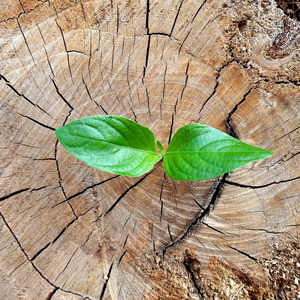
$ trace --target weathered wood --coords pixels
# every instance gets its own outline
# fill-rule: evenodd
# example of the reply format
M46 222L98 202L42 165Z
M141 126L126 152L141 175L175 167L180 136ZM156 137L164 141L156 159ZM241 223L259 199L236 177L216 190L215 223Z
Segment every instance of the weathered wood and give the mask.
M251 299L296 298L299 291L299 165L300 77L298 21L287 16L275 1L195 1L188 0L156 1L16 1L5 1L0 4L1 61L0 76L1 103L0 110L1 146L0 239L0 298L10 299ZM218 178L197 182L177 182L165 176L160 162L151 172L139 178L116 176L89 167L69 155L56 140L54 130L66 123L81 117L96 114L123 115L149 127L165 147L177 129L186 124L197 122L209 125L239 138L243 141L276 152L273 157L253 163Z

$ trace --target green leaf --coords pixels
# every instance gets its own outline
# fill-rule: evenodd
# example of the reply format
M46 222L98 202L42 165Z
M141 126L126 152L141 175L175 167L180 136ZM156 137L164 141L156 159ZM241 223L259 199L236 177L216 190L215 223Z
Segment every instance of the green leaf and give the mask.
M56 130L55 132L58 139L65 149L77 158L91 166L111 173L133 177L142 175L152 169L155 163L161 159L161 155L156 150L154 134L147 128L138 124L135 122L124 117L116 116L102 116L98 115L96 116L86 117L72 122Z
M200 180L215 177L233 170L251 162L271 156L272 152L246 144L222 132L208 126L199 124L191 124L180 128L174 135L164 156L163 166L166 173L172 178L176 180Z
M160 151L161 151L161 155L163 156L165 152L165 148L163 146L160 141L157 140L157 145Z

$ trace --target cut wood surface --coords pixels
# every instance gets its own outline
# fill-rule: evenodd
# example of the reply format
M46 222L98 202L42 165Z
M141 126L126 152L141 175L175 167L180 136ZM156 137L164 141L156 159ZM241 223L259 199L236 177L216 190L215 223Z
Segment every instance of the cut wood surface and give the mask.
M172 0L166 1L2 0L0 6L0 144L1 150L0 189L0 299L210 299L298 299L300 274L299 268L300 184L300 101L299 2L294 2L294 11L283 1L235 1L231 0L213 1ZM276 154L268 159L255 162L217 178L194 182L175 181L165 176L161 163L143 177L133 178L114 175L89 167L66 152L56 139L54 130L75 119L96 114L122 115L150 128L166 148L175 131L184 125L197 122L214 127L255 146L271 150Z

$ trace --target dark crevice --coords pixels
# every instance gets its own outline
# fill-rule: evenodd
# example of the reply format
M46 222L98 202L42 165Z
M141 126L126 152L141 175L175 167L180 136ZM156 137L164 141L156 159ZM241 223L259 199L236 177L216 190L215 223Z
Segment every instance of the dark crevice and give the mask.
M215 85L212 92L204 102L198 113L200 115L205 107L208 102L215 94L219 85L219 80L222 70L226 67L231 63L231 61L226 63L222 66L221 66L217 72L216 81ZM200 121L201 117L201 116L198 117L197 124Z
M137 186L142 182L151 174L156 170L156 168L154 169L145 175L139 180L124 191L122 194L106 212L104 215L104 216L106 215L113 210L116 206L125 196L129 191Z
M11 193L5 196L1 197L0 198L0 202L4 201L8 199L9 199L9 198L22 193L26 191L30 190L30 188L24 188L26 189L22 189Z
M118 3L120 2L117 2L117 9L116 16L117 14L116 21L116 25L117 29L116 27L116 33L118 37L119 34L120 19L119 12L119 7Z
M48 243L35 254L32 256L31 261L33 261L46 249L52 244L50 242Z
M204 222L201 223L203 224L209 228L217 232L223 234L221 235L225 235L225 233L220 230L217 229Z
M283 10L284 14L293 19L300 21L300 3L299 1L285 0L275 0L277 4L278 7L282 10Z
M18 18L16 20L20 31L23 37L27 48L34 64L36 66L35 60L28 44L27 40L23 31L20 25Z
M68 197L66 195L65 197L66 199L52 206L52 208L53 208L64 203L69 201L83 194L88 190L94 188L107 182L114 179L119 177L121 175L116 175L100 182L87 187L81 191ZM60 174L60 172L58 173ZM60 175L58 176L60 177Z
M108 272L107 277L106 275L106 280L103 286L100 296L100 300L101 300L105 297L104 296L107 286L108 282L110 278L111 272L113 267L113 263L112 263Z
M163 214L163 205L164 203L162 199L163 191L164 181L162 181L160 194L160 198L159 199L161 204L160 215L160 222L161 222Z
M168 34L163 32L152 32L147 35L152 36L165 36L169 38L170 38L172 37ZM172 38L175 40L178 40L174 38Z
M149 34L149 22L150 6L150 0L147 0L146 3L146 14L145 25L147 34Z
M7 86L15 92L18 96L23 98L24 99L33 106L37 108L43 112L44 113L51 117L51 115L45 110L38 105L33 102L23 94L19 93L13 86L4 76L0 74L0 80L2 79L6 82Z
M102 105L100 105L101 110L107 115L108 115L107 111L104 109Z
M126 249L121 256L118 262L117 266L119 266L121 262L127 251Z
M63 31L61 27L58 23L56 19L54 19L54 20L60 31L62 38L65 50L67 56L67 60L69 71L72 81L73 81L73 78L71 68L70 62L69 51L68 51L64 35Z
M277 181L276 181L262 185L257 186L241 184L239 183L225 180L224 183L227 184L235 186L242 188L257 189L259 189L271 186L294 181L300 179L300 175L299 177L297 177L285 180Z
M123 244L123 248L125 248L125 246L126 246L129 235L128 233Z
M207 0L204 0L203 2L198 9L191 21L191 24L193 22L203 7Z
M243 97L234 107L229 113L227 118L226 121L227 129L227 133L235 138L238 138L238 135L236 129L235 129L231 119L232 115L236 112L239 106L245 101L247 97L253 90L257 88L257 83L255 83L255 85L250 88L243 96Z
M53 291L52 290L46 298L46 300L51 300L54 295L58 289L59 288L54 288Z
M60 92L57 85L56 84L54 80L53 78L52 81L57 93L60 97L67 105L72 111L74 109L72 105L68 102Z
M55 161L55 158L32 158L33 161Z
M193 200L196 204L198 206L203 210L205 210L205 209L194 197L192 198Z
M201 296L201 299L203 299L204 295L201 290L197 282L196 276L198 276L197 272L194 272L193 267L194 259L192 258L188 255L184 260L184 262L183 263L186 270L186 272L187 272L191 282L197 293L197 294Z
M57 280L61 275L62 274L63 274L68 267L71 261L75 255L79 248L78 246L71 256L63 269L57 276L54 281L58 281Z
M54 244L62 235L66 230L68 228L77 220L76 218L74 219L66 225L56 237L52 240L51 244Z
M124 229L126 226L132 215L133 210L132 210L129 215L124 224L122 229Z
M88 95L91 101L95 103L97 107L98 106L99 108L99 105L92 97L85 81L83 75L82 76L82 81L84 85Z
M16 113L19 115L30 120L39 125L47 129L49 129L53 131L55 131L55 128L52 127L42 123L28 116L24 115L20 113Z
M189 61L187 64L185 75L186 79L185 77L185 82L183 88L181 92L180 99L180 101L183 97L184 92L187 86L188 79L189 75L188 77ZM176 114L176 110L177 102L175 108L175 112Z
M288 136L292 133L300 128L300 126L296 127L296 128L292 130L280 137L274 140L274 142L277 141L286 136Z
M167 228L168 232L171 242L174 243L174 242L170 229L169 223L168 221Z
M44 279L48 284L55 288L55 290L59 289L60 290L66 293L67 293L78 296L82 298L83 298L83 295L80 294L72 291L66 290L58 286L57 286L53 283L45 276L43 274L36 266L32 260L29 257L25 250L22 246L20 242L12 230L4 217L0 211L0 217L2 218L5 225L8 229L11 234L18 245L23 254L36 272L38 273L40 277ZM90 300L90 298L89 297L85 297L85 298ZM50 298L51 299L52 295Z
M145 59L145 64L143 72L143 76L142 80L144 84L144 82L146 73L146 70L148 66L149 55L150 49L151 39L151 35L148 35L148 40Z
M290 235L289 234L288 232L280 231L276 232L278 231L272 231L262 228L247 228L244 230L255 231L260 231L264 232L268 234L286 234Z
M223 175L223 176L219 181L217 185L209 203L205 209L200 213L195 218L188 226L184 233L176 240L168 245L163 249L163 257L168 249L170 249L174 248L179 244L197 228L205 217L209 215L210 212L213 208L216 202L216 201L219 197L224 186L224 184L225 180L228 175L228 173L227 173Z
M243 255L256 262L257 263L259 263L259 260L252 256L247 253L244 252L238 249L228 245L226 246L233 250Z
M150 104L150 100L147 86L145 84L145 89L147 101L148 112L151 119L151 113Z
M173 112L172 117L171 123L169 136L168 143L169 145L170 143L172 138L173 128L174 122L174 118L175 112L174 114Z
M190 34L192 30L190 30L184 39L181 43L181 44L179 48L178 55L180 55L182 49L185 42Z
M177 13L174 20L171 30L169 35L171 36L175 27L177 21L182 5L184 1L185 0L181 0L181 2L177 11Z
M292 159L296 156L300 154L300 150L299 152L295 153L292 154L289 158L285 160L283 158L283 162L286 162Z

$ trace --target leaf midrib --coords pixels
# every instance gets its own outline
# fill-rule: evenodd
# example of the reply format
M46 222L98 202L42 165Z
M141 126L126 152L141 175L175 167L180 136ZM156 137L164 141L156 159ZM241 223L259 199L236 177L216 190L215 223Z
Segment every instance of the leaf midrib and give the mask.
M120 145L114 143L108 142L102 140L89 137L85 137L78 135L75 136L83 139L95 141L99 143L101 143L116 146L122 148L131 150L133 151L142 152L159 156L160 154L160 153L147 150L136 148ZM69 146L68 144L68 147L75 148L79 146ZM70 135L72 135L71 133Z

